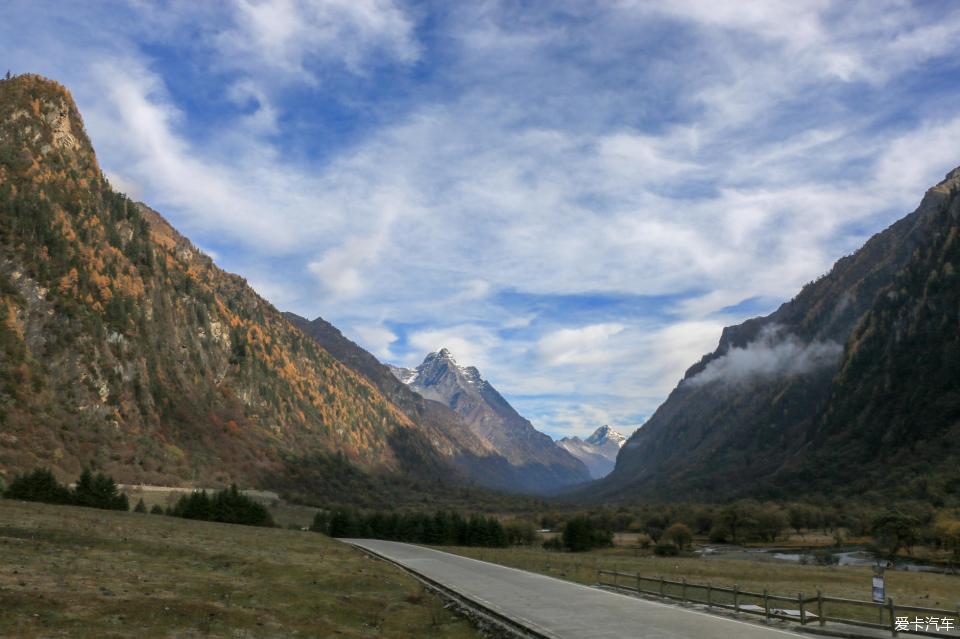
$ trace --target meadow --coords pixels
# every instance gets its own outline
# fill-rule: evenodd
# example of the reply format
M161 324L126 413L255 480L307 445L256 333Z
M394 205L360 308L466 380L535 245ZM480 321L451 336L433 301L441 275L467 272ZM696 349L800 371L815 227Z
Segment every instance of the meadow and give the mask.
M0 499L0 637L34 638L171 637L429 637L464 639L480 636L468 621L453 614L414 580L388 563L377 561L337 541L312 532L222 524L129 512L108 511Z
M872 567L804 565L782 562L692 556L658 557L648 550L619 546L580 553L548 551L537 546L505 548L472 548L443 546L440 550L586 584L596 584L598 568L677 580L684 578L689 582L727 587L738 586L742 589L760 592L766 587L772 593L795 597L801 591L807 596L814 595L818 589L831 596L864 600L870 600ZM957 610L960 619L960 576L931 573L887 570L886 575L886 593L900 604Z

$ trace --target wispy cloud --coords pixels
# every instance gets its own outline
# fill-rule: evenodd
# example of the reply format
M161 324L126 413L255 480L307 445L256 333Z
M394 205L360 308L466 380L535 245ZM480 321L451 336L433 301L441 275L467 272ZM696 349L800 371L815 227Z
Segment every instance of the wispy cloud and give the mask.
M38 70L71 86L111 181L143 198L277 304L308 316L322 314L381 357L410 365L443 345L483 373L547 431L586 434L601 421L635 424L652 412L689 366L715 347L723 324L743 320L743 300L785 301L865 239L908 211L927 187L960 161L952 142L960 131L960 7L883 0L866 2L620 2L608 4L406 3L399 0L239 0L221 3L48 4L13 1L0 10L0 50L14 71Z

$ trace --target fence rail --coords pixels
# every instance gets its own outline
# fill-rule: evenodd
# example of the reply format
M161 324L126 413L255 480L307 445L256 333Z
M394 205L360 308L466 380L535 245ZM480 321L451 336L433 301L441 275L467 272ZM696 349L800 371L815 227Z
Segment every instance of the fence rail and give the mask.
M794 596L770 593L766 588L761 592L742 590L737 586L729 587L689 582L684 578L679 581L616 571L597 569L597 584L641 594L730 610L735 612L763 616L768 621L772 618L805 624L816 623L822 626L829 622L887 630L896 638L901 631L913 636L945 637L960 637L960 633L938 632L917 629L912 618L901 614L899 625L897 613L919 613L932 618L951 618L955 629L960 623L960 610L948 610L896 604L891 597L884 603L828 596L817 590L816 595L806 596L801 592ZM908 628L901 627L904 618L909 619ZM789 608L775 604L779 602L796 606ZM877 621L866 620L871 614ZM604 577L612 578L605 582Z

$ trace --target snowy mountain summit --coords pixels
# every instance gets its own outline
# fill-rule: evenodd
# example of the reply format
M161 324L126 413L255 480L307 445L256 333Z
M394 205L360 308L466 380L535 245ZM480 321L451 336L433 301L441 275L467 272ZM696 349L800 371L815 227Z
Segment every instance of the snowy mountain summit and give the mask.
M416 369L389 367L394 376L424 398L439 402L460 415L475 435L508 460L510 464L522 472L523 482L515 487L530 492L540 492L587 481L590 477L588 470L581 461L546 435L536 430L530 422L521 416L493 386L483 378L477 367L460 365L448 349L443 348L438 351L430 353Z
M582 461L587 467L593 479L598 479L607 475L613 470L620 449L626 441L626 437L605 424L596 430L584 440L577 437L566 437L557 441L557 444Z
M604 425L599 428L584 441L589 444L600 447L606 447L612 449L612 444L616 445L617 451L626 441L626 437L613 429L608 425Z

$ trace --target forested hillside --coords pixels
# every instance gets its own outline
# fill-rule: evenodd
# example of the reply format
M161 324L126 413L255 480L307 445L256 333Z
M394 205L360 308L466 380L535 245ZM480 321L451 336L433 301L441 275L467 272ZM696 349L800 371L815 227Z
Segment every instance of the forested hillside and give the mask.
M76 107L65 87L38 76L24 75L0 82L0 478L44 464L62 476L75 475L86 462L124 481L258 485L334 494L351 486L374 492L368 473L388 473L437 483L451 479L451 468L412 423L365 379L346 368L298 330L239 277L222 271L157 213L113 190L102 174Z
M867 491L939 501L960 499L960 430L960 282L957 237L960 226L960 172L958 168L928 192L917 210L869 240L861 250L838 261L831 272L808 286L774 313L724 330L718 349L688 370L683 380L651 418L623 447L613 473L581 495L611 499L650 497L673 499L716 499L737 496L787 497L816 494L862 494Z

